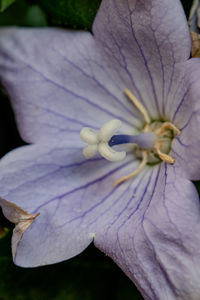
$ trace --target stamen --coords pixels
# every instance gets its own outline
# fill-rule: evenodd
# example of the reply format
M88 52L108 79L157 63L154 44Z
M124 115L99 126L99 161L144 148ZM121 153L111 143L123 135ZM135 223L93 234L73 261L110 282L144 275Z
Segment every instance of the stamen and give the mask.
M91 158L99 152L104 158L112 162L117 162L123 160L126 156L126 151L116 151L111 147L122 144L135 144L139 147L136 150L136 156L138 150L142 156L141 162L136 170L128 175L124 176L115 182L113 186L117 186L127 180L132 178L142 171L148 162L152 162L159 163L158 156L161 160L171 164L175 164L175 159L166 153L169 153L171 147L171 143L175 135L180 135L181 131L171 122L151 121L150 117L146 109L128 89L125 89L124 92L126 95L133 103L143 116L146 123L140 134L136 135L127 135L125 134L113 135L122 125L121 121L117 119L113 119L104 124L98 132L96 132L92 129L87 127L83 128L80 133L82 140L88 144L83 150L83 153L86 158ZM169 131L173 131L174 135Z
M175 163L175 159L172 157L160 151L161 150L157 147L155 147L155 149L157 153L161 160L162 160L168 163L173 164Z
M162 142L161 141L157 141L155 144L155 147L154 148L156 152L160 158L162 160L167 162L168 163L173 164L175 163L175 159L167 154L164 153L160 150L162 146Z
M128 175L122 177L114 183L114 186L117 186L125 181L130 179L131 178L135 176L142 171L142 169L146 166L147 162L147 160L148 156L147 151L142 151L142 157L143 157L141 162L137 169L135 171Z
M154 148L156 152L160 158L162 160L168 163L173 164L175 163L175 159L167 154L162 152L161 150L162 146L162 141L163 140L159 139L158 140L155 144L155 148ZM164 122L156 131L156 133L157 135L162 137L166 130L172 130L176 135L180 135L181 133L181 132L175 125L170 122Z
M161 126L156 132L158 135L161 135L168 129L172 130L175 134L180 135L181 133L181 132L175 125L170 122L164 122Z
M142 114L147 124L150 124L151 121L148 113L144 106L140 103L138 99L132 94L130 90L126 88L124 91L127 96L134 104L137 108Z

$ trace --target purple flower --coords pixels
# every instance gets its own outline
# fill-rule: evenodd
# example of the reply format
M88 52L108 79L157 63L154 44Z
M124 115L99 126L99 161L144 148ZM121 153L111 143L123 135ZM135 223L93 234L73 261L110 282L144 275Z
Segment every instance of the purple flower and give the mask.
M0 188L1 204L4 214L16 225L12 243L14 262L21 266L30 267L54 263L70 258L81 252L93 241L97 247L111 257L134 282L146 299L181 299L200 300L200 209L198 193L191 181L200 179L200 138L199 131L200 89L199 85L200 71L200 59L188 60L191 48L190 36L184 13L179 0L103 0L93 26L93 33L52 29L0 29L0 74L2 82L10 95L21 135L30 145L12 151L0 161ZM80 138L81 129L83 139L91 146L83 153L91 158L98 151L107 158L119 157L116 162L109 162L98 154L90 159L86 159L81 151L86 145ZM117 146L113 152L111 147L126 141L131 134L137 135L139 147L133 144ZM113 134L122 122L120 136ZM137 175L127 180L125 176L135 171ZM105 123L106 130L100 130Z

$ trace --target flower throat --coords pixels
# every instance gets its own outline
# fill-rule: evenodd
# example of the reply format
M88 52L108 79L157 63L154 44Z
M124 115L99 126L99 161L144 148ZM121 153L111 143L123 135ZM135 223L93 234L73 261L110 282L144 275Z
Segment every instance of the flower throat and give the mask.
M174 137L181 134L180 130L172 123L167 121L151 121L148 113L145 108L131 92L129 89L125 89L125 93L128 98L140 112L144 119L145 125L140 134L136 135L130 135L122 134L116 135L114 134L122 125L121 121L116 119L111 120L104 124L98 133L90 128L86 127L83 128L80 133L81 139L89 145L83 149L83 153L86 158L91 158L98 152L106 159L110 161L115 162L122 160L126 157L126 151L116 151L111 147L122 144L135 144L134 151L135 156L141 161L137 169L131 173L117 180L114 184L116 186L140 173L147 164L156 164L164 161L170 164L175 164L175 159L169 155Z

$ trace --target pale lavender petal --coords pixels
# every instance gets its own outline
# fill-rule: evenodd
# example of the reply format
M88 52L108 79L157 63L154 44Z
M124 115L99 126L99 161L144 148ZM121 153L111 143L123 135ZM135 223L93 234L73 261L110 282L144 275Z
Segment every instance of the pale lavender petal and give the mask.
M138 204L136 195L137 208L126 207L124 213L120 210L115 219L106 229L103 225L99 230L94 241L96 246L112 258L133 281L137 286L146 300L175 300L179 299L186 300L198 300L200 293L200 211L199 197L196 190L192 183L176 175L174 166L163 164L158 167L152 168L152 173L149 177L149 181L144 183L143 188L143 196L139 188L137 192L140 198L140 202Z
M165 117L164 113L165 102L168 98L173 80L174 82L175 65L180 62L187 60L189 56L191 44L189 32L183 9L179 0L167 0L163 1L155 0L103 0L98 14L94 23L93 29L96 40L100 42L100 46L102 50L108 57L111 65L121 76L127 86L146 107L153 118Z
M177 176L174 167L163 164L152 167L148 167L135 178L124 183L116 188L112 184L122 176L128 174L136 168L139 162L134 162L131 154L124 163L112 164L100 158L93 160L85 161L79 148L51 148L43 146L26 146L26 147L13 151L0 161L0 186L1 196L7 200L13 202L32 214L40 212L40 214L24 234L18 245L14 262L22 266L35 266L57 262L71 257L79 253L94 239L96 246L112 257L124 271L136 284L146 299L185 299L197 300L199 281L199 267L198 263L200 257L199 230L199 200L196 190L190 182ZM192 280L187 280L187 276Z
M110 163L103 159L98 157L92 160L85 160L83 156L80 148L70 147L67 149L59 145L55 148L33 145L35 146L26 146L11 152L0 161L0 193L2 198L16 205L31 214L40 213L29 228L27 229L18 243L14 260L16 264L27 267L42 265L58 262L69 258L83 251L93 239L97 232L97 228L104 226L118 214L120 208L135 202L132 185L134 184L130 181L118 187L114 187L114 182L121 177L137 168L139 162L133 160L132 155L127 157L126 160L120 163ZM5 204L0 202L0 204L5 211ZM16 240L15 233L12 241ZM136 181L141 180L140 176Z
M176 137L173 143L171 155L176 158L175 166L182 176L184 171L186 178L192 180L196 180L200 179L200 133L199 135L200 122L200 59L191 59L181 66L179 74L181 76L177 76L176 83L179 83L177 87L173 86L170 99L166 107L166 112L169 116L169 119L181 130L181 135Z
M118 75L113 72L104 62L92 35L87 32L72 31L53 29L1 29L0 34L0 78L10 94L19 126L20 131L24 140L28 142L44 142L48 139L64 139L67 134L70 140L77 136L83 126L88 126L94 128L99 128L104 123L112 118L116 118L123 121L125 128L130 131L133 124L137 125L142 124L140 120L134 118L134 107L127 99L124 93L124 83Z

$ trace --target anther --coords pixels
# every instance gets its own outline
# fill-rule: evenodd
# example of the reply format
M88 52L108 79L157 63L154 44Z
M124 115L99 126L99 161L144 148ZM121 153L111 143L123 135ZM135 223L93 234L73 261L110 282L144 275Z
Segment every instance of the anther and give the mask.
M161 150L163 141L159 138L157 142L156 141L155 146L154 148L157 154L161 160L166 162L170 164L174 164L175 163L175 159L167 154L162 152ZM171 130L175 133L173 134L180 135L181 133L181 132L175 125L170 122L165 122L159 127L160 128L156 130L156 134L161 137L162 137L166 130Z
M142 171L148 162L149 158L151 162L151 157L155 158L157 163L158 157L162 160L170 164L175 164L175 159L164 152L169 152L171 145L171 141L175 135L180 135L181 131L176 126L170 122L151 122L150 117L146 109L132 93L129 89L125 89L124 92L143 116L146 123L141 133L137 135L130 135L122 134L114 135L115 131L119 129L122 124L120 120L114 119L109 121L102 126L98 133L93 130L93 129L86 127L81 130L80 135L83 141L89 144L83 149L83 153L86 158L91 158L99 152L104 158L112 162L117 162L123 160L126 156L126 151L115 151L112 147L117 145L126 144L135 144L137 145L142 156L142 159L137 169L131 173L121 178L114 183L114 186L116 186L131 178L132 178ZM170 134L170 129L174 134Z
M172 130L176 135L180 135L181 133L181 132L175 125L170 122L164 122L161 126L156 132L158 135L162 135L167 129Z
M157 153L161 160L166 162L170 164L174 164L175 163L175 159L172 157L160 151L161 150L157 147L155 147L155 149Z
M149 124L150 124L151 121L148 113L144 106L140 103L138 99L132 94L130 90L126 88L124 91L124 92L127 96L133 103L141 113L143 115L144 119L148 125Z
M175 159L167 154L162 152L161 150L162 144L160 141L157 141L155 144L155 145L154 149L161 160L171 164L174 164L175 163Z

